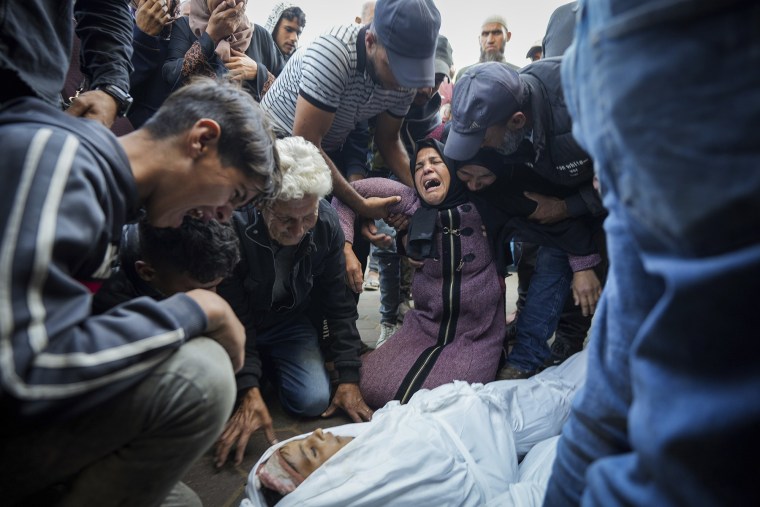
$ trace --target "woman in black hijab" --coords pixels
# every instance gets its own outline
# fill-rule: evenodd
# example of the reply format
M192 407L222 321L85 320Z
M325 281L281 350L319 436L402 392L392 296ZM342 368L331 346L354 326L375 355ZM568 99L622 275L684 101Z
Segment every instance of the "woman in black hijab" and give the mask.
M373 178L357 181L353 185L361 195L382 197L400 195L402 201L388 208L390 212L412 216L406 252L422 261L422 266L415 273L412 285L415 308L406 314L403 325L387 342L363 358L360 386L364 399L370 406L379 407L394 399L405 403L416 390L431 388L457 380L485 383L494 380L499 361L506 324L503 277L497 273L481 218L476 207L468 200L466 188L454 175L452 162L443 156L443 146L435 140L424 140L419 143L411 168L415 190L389 179ZM334 200L347 241L352 242L354 215L352 211L340 201Z

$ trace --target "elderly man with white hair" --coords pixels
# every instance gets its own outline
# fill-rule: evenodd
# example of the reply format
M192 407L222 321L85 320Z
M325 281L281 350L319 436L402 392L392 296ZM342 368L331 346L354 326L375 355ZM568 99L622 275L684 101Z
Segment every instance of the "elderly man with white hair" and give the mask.
M236 212L233 221L241 242L241 261L233 275L219 286L219 293L229 302L246 329L246 350L244 366L237 375L238 405L216 446L216 465L221 466L235 446L235 463L241 463L250 435L262 427L270 444L276 442L269 411L261 396L260 385L263 371L269 373L284 408L293 415L310 417L322 415L329 416L341 407L355 422L370 420L372 412L362 399L358 386L359 378L361 339L356 326L357 312L356 303L345 282L344 238L335 210L323 199L332 189L330 170L317 147L300 137L290 137L276 141L282 175L281 191L274 199L247 210ZM330 333L327 358L323 357L319 342L322 319L326 320ZM334 364L337 387L331 401L329 377L325 367L325 358ZM314 318L314 303L318 304L318 319ZM319 321L319 330L313 323Z

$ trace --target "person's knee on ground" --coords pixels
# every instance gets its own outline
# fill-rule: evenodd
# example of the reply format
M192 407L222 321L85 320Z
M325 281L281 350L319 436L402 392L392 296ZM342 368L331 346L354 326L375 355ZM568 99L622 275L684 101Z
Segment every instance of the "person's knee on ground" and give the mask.
M325 372L325 378L311 379L308 385L295 386L291 388L281 387L279 391L280 402L285 410L292 415L304 417L315 417L319 416L328 408L330 401L330 386Z

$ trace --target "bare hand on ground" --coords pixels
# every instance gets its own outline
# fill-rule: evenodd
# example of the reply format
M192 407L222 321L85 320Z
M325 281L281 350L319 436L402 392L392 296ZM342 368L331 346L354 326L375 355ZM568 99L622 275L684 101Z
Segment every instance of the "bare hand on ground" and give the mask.
M338 386L329 407L322 415L322 417L329 417L333 415L338 408L343 409L352 420L357 423L371 420L373 412L366 404L363 399L357 384L345 383Z
M215 445L215 456L214 461L216 468L224 465L233 447L235 448L234 464L238 465L242 462L246 448L251 436L258 430L263 428L267 442L272 445L278 442L273 429L271 416L258 388L252 388L246 394L240 405L228 422L222 434Z

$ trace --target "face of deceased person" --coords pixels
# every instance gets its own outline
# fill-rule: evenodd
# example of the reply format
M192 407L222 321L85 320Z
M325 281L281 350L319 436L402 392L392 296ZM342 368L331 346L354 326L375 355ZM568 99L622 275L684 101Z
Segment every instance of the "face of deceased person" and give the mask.
M328 432L324 432L321 428L316 430L306 438L292 441L280 447L279 451L284 460L297 472L305 478L316 470L320 466L352 440L353 437L336 436Z

